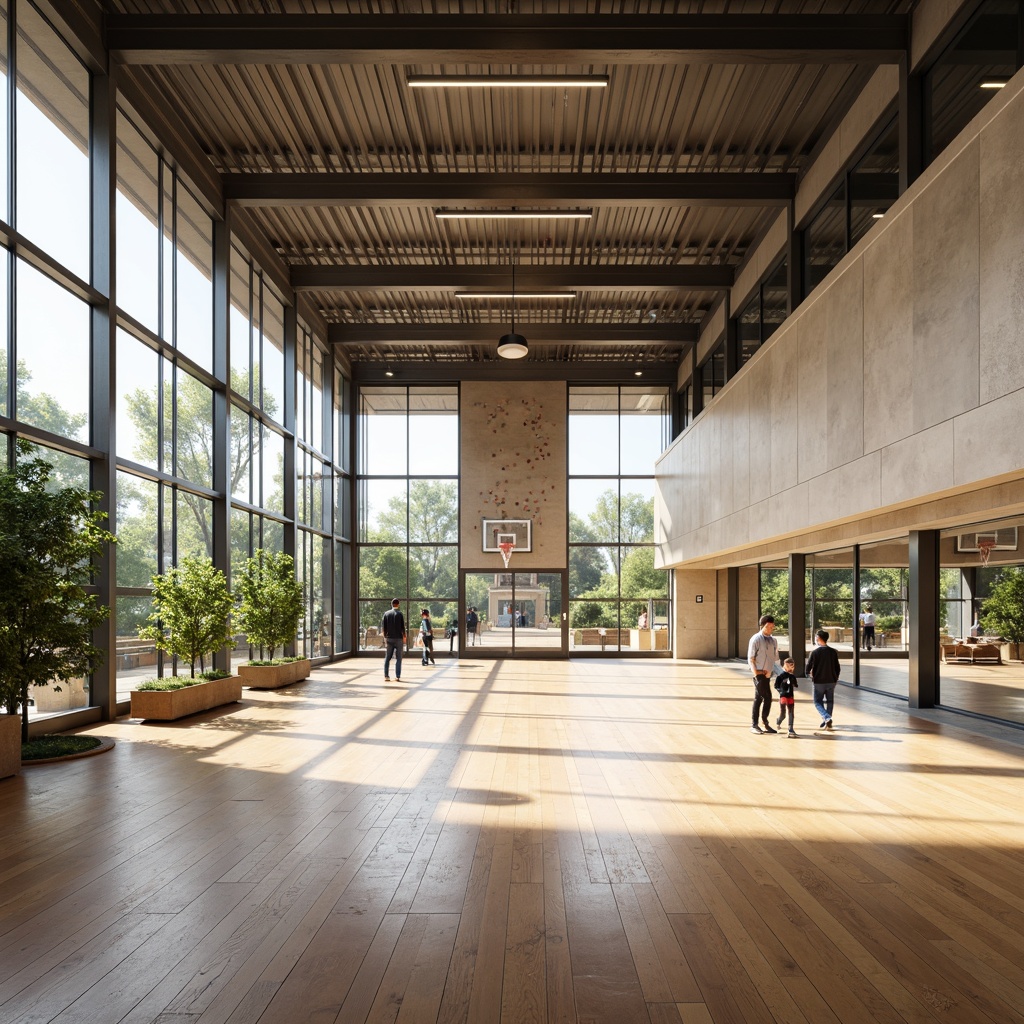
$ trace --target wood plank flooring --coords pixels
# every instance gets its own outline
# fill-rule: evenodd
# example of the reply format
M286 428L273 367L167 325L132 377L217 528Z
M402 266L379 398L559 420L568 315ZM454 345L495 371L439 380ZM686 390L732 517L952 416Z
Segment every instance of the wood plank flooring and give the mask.
M123 720L90 730L116 739L114 751L94 758L35 768L0 784L0 1021L4 1024L304 1024L528 1024L647 1024L1024 1023L1024 733L938 712L913 714L899 701L839 688L835 734L817 733L807 694L798 692L797 739L749 733L750 683L741 664L651 661L409 663L402 684L384 684L379 662L360 659L317 671L309 681L278 692L246 691L242 704L169 725Z

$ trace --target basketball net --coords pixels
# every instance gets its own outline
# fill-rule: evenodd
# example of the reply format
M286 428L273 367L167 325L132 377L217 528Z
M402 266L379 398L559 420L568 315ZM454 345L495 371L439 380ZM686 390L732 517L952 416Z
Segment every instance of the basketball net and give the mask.
M987 567L989 562L990 555L996 543L995 538L979 538L977 542L982 565Z
M497 544L504 563L504 567L508 569L511 556L515 546L514 542L508 541L503 541Z

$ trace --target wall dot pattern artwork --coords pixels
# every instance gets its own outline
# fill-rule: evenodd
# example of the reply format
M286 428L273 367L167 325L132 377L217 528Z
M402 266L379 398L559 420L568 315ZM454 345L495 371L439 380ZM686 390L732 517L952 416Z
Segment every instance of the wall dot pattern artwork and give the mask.
M488 406L481 402L475 403L484 413L487 428L496 439L491 455L493 478L486 490L479 489L480 508L483 518L497 519L518 518L532 518L537 526L542 526L544 509L552 487L530 486L531 476L551 455L551 440L540 403L525 397Z
M486 520L528 520L532 527L533 552L523 552L519 563L553 569L564 567L567 558L566 459L567 431L567 386L562 382L509 382L475 381L461 385L461 559L464 568L491 568L496 557L483 551L482 522Z

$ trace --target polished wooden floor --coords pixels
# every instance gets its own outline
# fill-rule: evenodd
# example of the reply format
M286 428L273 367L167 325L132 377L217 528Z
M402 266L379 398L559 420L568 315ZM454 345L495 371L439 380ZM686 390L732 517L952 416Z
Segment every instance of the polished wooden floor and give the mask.
M798 694L796 739L749 733L750 683L740 665L641 661L408 663L402 683L384 684L378 662L355 659L282 692L247 692L243 704L168 726L124 720L93 730L116 739L115 749L98 757L32 769L0 786L0 1021L9 1024L428 1022L736 1022L1024 1022L1024 734L940 713L912 717L902 702L840 688L834 734L817 733L807 693Z

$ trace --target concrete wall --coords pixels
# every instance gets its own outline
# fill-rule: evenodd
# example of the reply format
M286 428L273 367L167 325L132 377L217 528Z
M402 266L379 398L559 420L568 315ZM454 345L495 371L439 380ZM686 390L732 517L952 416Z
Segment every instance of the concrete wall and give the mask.
M510 569L542 568L555 570L567 568L567 385L563 382L463 382L461 389L461 464L460 519L462 568L500 570L500 554L482 551L482 519L531 519L533 552L515 551Z
M842 523L865 521L883 511L924 505L940 498L1024 480L1024 155L1024 73L1019 73L854 249L663 456L657 466L656 533L658 565L669 566L705 559L733 562L779 538L795 538Z

